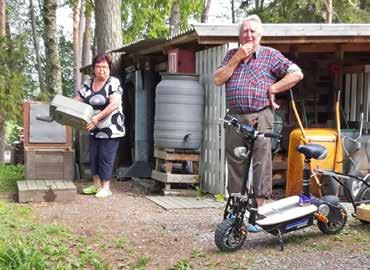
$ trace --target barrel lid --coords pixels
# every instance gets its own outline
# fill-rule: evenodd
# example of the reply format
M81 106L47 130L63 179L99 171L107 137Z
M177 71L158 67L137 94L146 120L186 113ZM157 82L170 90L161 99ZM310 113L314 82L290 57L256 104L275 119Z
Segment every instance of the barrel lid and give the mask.
M183 79L192 80L199 80L199 76L198 74L190 73L174 73L164 72L160 74L163 79L164 77L169 78L176 80L185 80Z

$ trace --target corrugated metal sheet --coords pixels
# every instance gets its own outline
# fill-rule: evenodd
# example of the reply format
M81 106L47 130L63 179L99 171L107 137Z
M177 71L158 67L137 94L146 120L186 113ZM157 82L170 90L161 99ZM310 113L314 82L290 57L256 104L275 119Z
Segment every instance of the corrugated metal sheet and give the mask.
M230 38L237 40L239 33L239 24L225 24L221 25L205 24L195 24L187 29L173 36L167 38L147 39L142 39L128 44L121 48L111 51L114 52L123 52L133 54L142 54L139 52L151 53L154 51L160 52L164 47L174 43L179 44L185 43L190 41L194 41L194 34L200 39L207 37L210 38L217 38L217 42L220 44L230 42ZM273 38L275 39L291 37L320 37L324 38L347 37L354 37L369 38L370 43L370 24L263 24L263 38ZM203 39L203 43L207 43L207 39ZM210 45L215 43L210 40ZM152 48L153 50L147 50Z
M144 50L158 45L160 44L164 44L166 41L166 39L164 38L158 38L154 39L142 39L128 44L123 47L110 51L113 52L117 52L134 53L140 50Z
M370 24L263 24L263 36L268 37L287 37L302 36L306 37L311 36L321 37L351 36L370 36ZM239 33L239 24L226 24L220 25L198 24L194 24L193 27L199 37L206 36L222 37L220 36L238 37Z

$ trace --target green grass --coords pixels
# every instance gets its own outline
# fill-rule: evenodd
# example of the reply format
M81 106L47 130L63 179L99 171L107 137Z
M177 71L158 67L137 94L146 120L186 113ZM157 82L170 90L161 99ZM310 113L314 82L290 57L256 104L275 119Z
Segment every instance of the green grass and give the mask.
M16 181L19 180L24 180L24 166L22 165L8 165L0 164L0 192L16 192Z
M147 264L150 262L150 257L144 256L140 256L137 261L134 267L134 270L142 270L146 269Z
M190 262L188 260L185 259L177 261L175 265L171 268L169 269L174 270L191 270L193 269Z
M5 270L11 269L24 270L32 269L36 270L53 269L59 270L76 269L94 269L99 270L108 269L108 264L104 262L96 252L88 245L88 241L83 237L74 235L62 226L55 224L39 224L35 222L30 207L0 203L0 269Z

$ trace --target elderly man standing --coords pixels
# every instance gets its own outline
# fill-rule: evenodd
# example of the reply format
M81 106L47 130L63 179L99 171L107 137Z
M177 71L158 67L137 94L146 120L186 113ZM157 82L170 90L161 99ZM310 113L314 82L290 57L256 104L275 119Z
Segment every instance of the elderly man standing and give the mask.
M242 22L239 35L240 47L228 51L221 65L216 71L214 77L214 82L218 87L225 83L226 93L226 102L229 113L237 117L242 123L255 126L258 131L267 132L272 130L273 124L273 110L280 108L275 102L275 94L288 90L297 84L304 77L300 68L285 57L278 50L260 45L262 33L262 24L260 18L256 15L251 15ZM258 138L254 146L253 161L253 175L254 191L259 206L263 205L265 198L270 196L272 191L272 171L271 140L264 138ZM244 145L243 140L231 127L226 127L225 133L226 141L226 154L228 162L228 184L227 189L229 193L240 192L243 179L247 173L246 162L236 157L233 151L236 146ZM257 232L261 229L249 224L248 231Z

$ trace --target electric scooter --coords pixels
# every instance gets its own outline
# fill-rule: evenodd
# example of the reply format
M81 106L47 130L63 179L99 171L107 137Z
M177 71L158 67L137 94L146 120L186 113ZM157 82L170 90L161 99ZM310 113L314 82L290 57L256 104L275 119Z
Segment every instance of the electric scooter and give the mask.
M281 251L284 249L282 235L286 233L298 230L313 225L315 220L320 230L326 234L335 234L340 232L346 224L347 218L347 212L341 204L336 196L330 195L325 196L320 199L310 194L310 188L311 172L310 165L311 159L316 159L320 160L325 158L327 154L326 148L318 144L308 144L298 146L297 151L304 155L304 167L302 183L302 194L298 196L292 196L258 207L256 197L253 191L253 185L247 174L243 181L241 192L230 194L225 207L223 220L217 227L215 234L215 243L218 248L223 251L234 251L239 249L243 246L248 234L246 220L249 224L258 225L265 231L278 237ZM237 157L246 159L248 171L251 165L253 149L255 140L260 137L265 138L279 138L282 136L271 133L263 133L248 125L241 125L238 119L227 114L223 122L234 127L238 134L246 139L246 147L242 146L234 148L234 152Z

